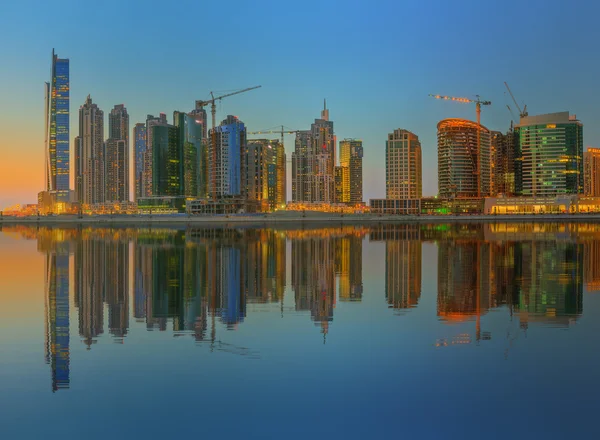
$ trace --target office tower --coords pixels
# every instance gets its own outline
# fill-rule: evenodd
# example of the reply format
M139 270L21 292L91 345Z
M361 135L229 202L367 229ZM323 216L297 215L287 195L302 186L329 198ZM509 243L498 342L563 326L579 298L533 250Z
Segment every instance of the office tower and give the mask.
M246 129L244 123L234 116L228 115L226 119L222 121L220 125L210 131L210 136L215 136L215 142L209 146L209 180L210 196L219 198L227 196L244 196L244 192L243 183L245 179L245 168L241 165L245 163L246 139Z
M405 129L397 129L392 133L388 134L388 139L386 142L386 199L420 199L422 196L422 172L421 145L417 135Z
M45 264L46 272L45 280L46 302L46 363L50 364L52 372L52 391L69 388L70 378L69 360L70 356L69 285L69 254L68 243L64 242L53 243L52 249L47 252Z
M105 166L104 143L104 126L103 111L99 109L97 105L93 103L89 94L84 104L80 107L79 114L79 139L76 145L76 157L78 158L76 179L77 200L83 205L88 205L105 202Z
M491 166L492 174L490 195L502 195L511 196L517 193L515 184L516 172L516 152L514 140L514 134L511 127L511 130L505 134L497 131L492 131L490 135L491 139L491 155L492 161Z
M578 194L583 192L583 124L567 111L521 118L520 122L515 128L515 135L518 136L522 163L522 196L554 196L564 194Z
M349 167L336 166L334 169L335 193L335 199L336 203L348 203L349 200ZM345 183L348 191L344 194L344 187ZM344 195L347 195L346 199L348 201L344 202Z
M70 112L69 97L70 84L69 73L69 59L61 59L52 51L51 82L45 84L45 190L49 192L55 192L57 202L69 202L70 171L69 136L69 116Z
M134 178L135 184L135 195L134 199L136 200L141 197L144 197L143 188L144 157L146 150L146 125L143 123L137 123L134 127L133 132L135 162Z
M200 120L191 115L179 112L174 112L174 124L177 129L177 142L178 140L177 152L180 162L179 172L181 176L181 183L182 185L180 195L196 198L205 198L206 194L207 174L202 171L206 169L205 155L203 153L203 126Z
M298 202L321 203L335 203L335 165L336 161L335 146L336 142L334 132L333 122L329 120L329 111L325 104L320 119L315 119L310 131L297 131L295 150L292 156L292 183L293 201Z
M153 186L153 156L152 148L153 144L152 131L152 127L159 126L167 126L166 114L162 113L157 118L152 115L147 115L146 124L146 149L144 154L143 169L142 190L141 190L144 197L152 196Z
M203 101L196 101L195 109L188 114L193 117L198 123L202 125L202 139L207 141L208 137L208 132L207 125L208 127L207 113L203 106L199 104Z
M277 207L278 193L278 170L277 156L280 142L275 140L259 139L247 140L247 146L244 166L246 170L246 175L245 188L248 200L254 201L258 203L261 211L272 211Z
M438 144L438 180L439 196L443 198L472 198L489 196L491 183L490 131L483 126L479 126L474 122L462 119L453 118L440 121L437 126ZM478 131L480 136L481 155L477 150Z
M584 166L583 164L584 176L584 194L587 196L600 197L600 148L590 148L583 154L583 158Z
M182 175L182 160L178 146L178 128L172 125L169 124L165 125L154 125L150 127L148 137L152 144L152 196L178 196L182 195L183 188Z
M341 196L335 199L339 203L344 203L352 205L356 205L362 203L362 188L363 184L362 171L363 145L361 140L351 139L345 139L339 142L340 156L340 168L342 169L336 177L340 182L341 190L335 192L341 192Z

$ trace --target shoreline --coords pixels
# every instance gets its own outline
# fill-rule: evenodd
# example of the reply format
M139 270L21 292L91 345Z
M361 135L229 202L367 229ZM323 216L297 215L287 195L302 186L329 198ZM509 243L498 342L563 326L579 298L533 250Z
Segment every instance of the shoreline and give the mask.
M66 225L70 224L109 225L115 224L120 225L166 224L189 225L207 225L216 224L220 225L255 224L271 225L276 224L312 224L316 223L331 224L368 224L391 223L403 224L410 223L520 223L549 222L571 223L578 222L600 222L600 213L548 214L494 215L477 214L469 215L390 215L352 214L347 215L307 212L305 216L297 214L274 214L246 215L242 214L230 215L204 215L200 216L176 215L112 215L84 216L80 218L75 215L16 217L4 216L0 218L0 225Z

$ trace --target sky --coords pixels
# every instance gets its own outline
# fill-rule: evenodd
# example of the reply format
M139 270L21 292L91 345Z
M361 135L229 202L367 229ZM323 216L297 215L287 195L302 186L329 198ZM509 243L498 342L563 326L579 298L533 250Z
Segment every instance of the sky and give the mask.
M475 119L475 105L441 101L428 97L430 93L472 98L478 94L493 104L482 109L482 124L490 129L507 131L512 117L505 105L515 108L502 82L507 81L520 105L527 104L530 115L569 110L584 123L584 145L600 147L600 108L596 102L600 75L598 2L547 0L465 1L428 0L314 1L231 0L227 2L185 1L172 2L107 0L102 2L1 0L0 11L0 209L16 203L36 203L37 192L43 189L44 141L44 82L50 80L51 54L53 47L60 58L70 58L71 92L71 140L78 134L78 110L89 93L105 114L105 131L108 127L107 114L114 105L124 103L130 115L130 128L149 114L166 113L171 122L173 110L191 111L195 100L208 98L210 91L224 92L258 85L262 88L222 100L218 107L218 122L230 114L238 116L251 132L281 125L294 129L309 129L326 97L337 139L358 138L363 140L364 200L385 196L385 143L388 133L403 127L418 135L422 143L424 196L437 194L437 156L436 123L448 117ZM293 136L285 138L288 161L293 150Z

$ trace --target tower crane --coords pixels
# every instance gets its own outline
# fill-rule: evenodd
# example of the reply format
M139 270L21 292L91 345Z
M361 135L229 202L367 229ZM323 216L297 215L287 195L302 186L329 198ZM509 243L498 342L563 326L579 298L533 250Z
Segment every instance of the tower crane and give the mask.
M212 164L213 164L211 184L212 189L213 199L216 199L216 170L214 169L216 162L216 136L214 131L216 124L216 100L220 101L224 98L250 91L262 87L259 85L235 91L221 96L215 97L212 91L210 93L211 99L205 101L201 100L196 100L196 108L201 110L204 106L211 105L212 123L211 139L212 151Z
M527 105L525 104L522 111L516 100L507 82L504 82L505 85L519 113L520 118L527 117L528 115L527 109Z
M289 134L295 134L302 130L285 130L285 126L281 125L281 130L266 130L260 131L248 132L249 135L275 134L279 134L281 139L281 144L283 147L284 143L284 135Z
M491 105L491 101L481 100L479 95L475 95L477 99L473 100L466 98L454 97L430 94L428 95L436 99L447 100L464 103L473 103L476 105L477 127L478 125L477 134L477 160L476 169L475 173L477 177L477 188L478 198L481 198L481 175L480 171L481 167L480 136L481 128L481 105Z

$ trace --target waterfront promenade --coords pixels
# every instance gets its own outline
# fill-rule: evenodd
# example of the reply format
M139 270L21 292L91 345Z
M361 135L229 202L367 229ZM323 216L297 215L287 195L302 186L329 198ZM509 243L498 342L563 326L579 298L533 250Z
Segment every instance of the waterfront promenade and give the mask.
M600 213L529 214L507 215L471 214L449 215L389 215L367 214L344 214L317 212L279 211L280 212L258 214L210 215L167 214L140 214L86 215L82 216L74 215L63 215L15 217L3 215L0 219L0 225L19 224L42 224L46 225L75 224L113 224L139 226L150 224L192 224L196 225L209 224L267 224L292 223L365 224L388 223L444 223L461 222L465 223L482 222L573 222L581 221L590 222L600 221Z

